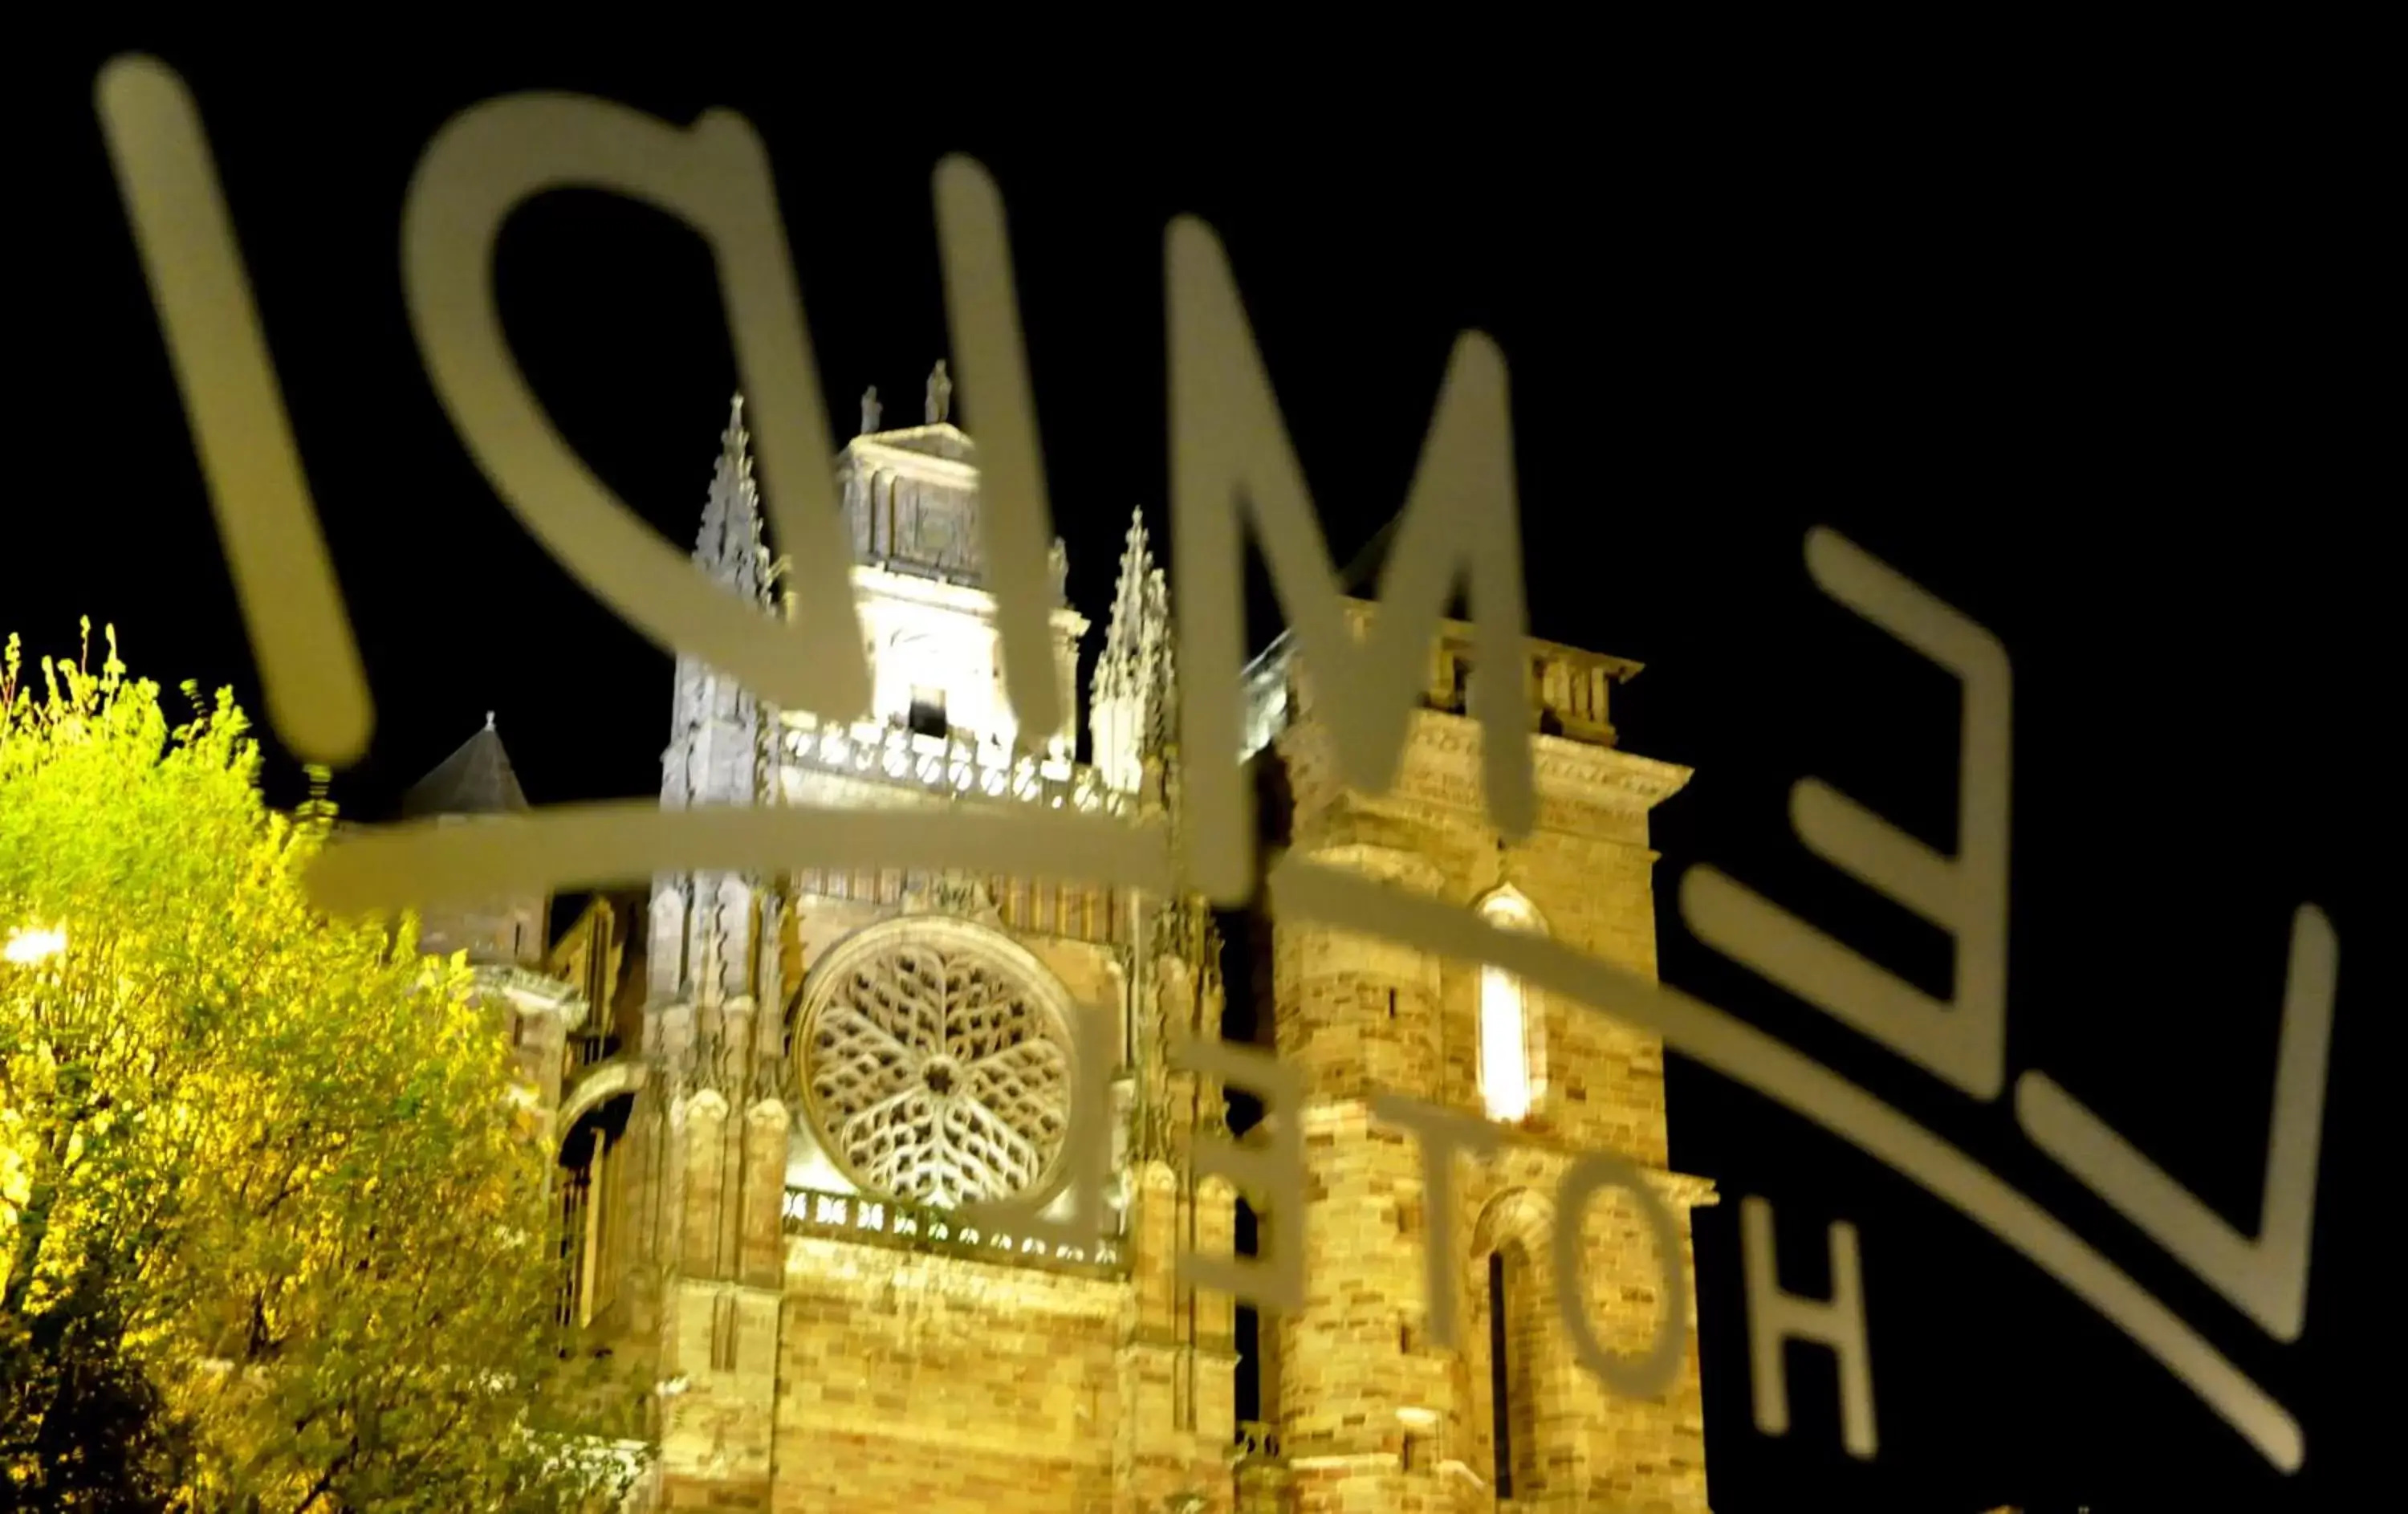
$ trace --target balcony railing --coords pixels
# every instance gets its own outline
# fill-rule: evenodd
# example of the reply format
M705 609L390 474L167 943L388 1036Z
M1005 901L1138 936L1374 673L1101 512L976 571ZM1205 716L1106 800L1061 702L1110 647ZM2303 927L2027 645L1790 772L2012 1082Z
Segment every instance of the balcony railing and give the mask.
M847 1240L900 1250L1095 1277L1120 1276L1127 1270L1125 1252L1118 1237L1104 1235L1083 1245L1063 1244L977 1225L954 1211L790 1186L784 1194L783 1227L786 1234Z
M1536 730L1599 747L1616 745L1616 733L1610 717L1612 689L1641 672L1641 663L1530 638L1525 642L1524 674ZM1300 658L1293 633L1285 633L1248 666L1242 676L1246 726L1241 751L1250 757L1303 715L1297 674ZM1424 708L1457 715L1467 714L1474 649L1473 628L1466 623L1444 621L1429 651L1428 681L1420 697ZM1349 600L1349 615L1359 635L1369 628L1376 605Z
M781 751L786 761L799 767L836 773L881 777L938 793L1030 803L1083 813L1124 814L1129 797L1111 791L1093 766L1023 754L1013 755L962 735L940 737L915 732L900 725L824 723L799 714L782 733Z

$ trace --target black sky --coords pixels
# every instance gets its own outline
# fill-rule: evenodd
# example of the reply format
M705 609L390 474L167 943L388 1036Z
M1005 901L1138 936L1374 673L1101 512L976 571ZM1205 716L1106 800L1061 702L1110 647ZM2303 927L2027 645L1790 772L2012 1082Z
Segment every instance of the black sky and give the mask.
M0 539L0 628L63 651L80 613L114 623L136 671L258 693L182 417L89 104L95 71L117 50L154 49L186 75L207 120L379 705L375 747L337 797L372 818L494 711L537 803L650 792L666 729L668 661L567 581L499 504L445 424L413 354L397 283L398 213L416 151L449 114L494 93L541 87L601 94L681 123L710 105L744 110L772 148L836 435L868 382L905 411L945 343L927 176L947 151L981 157L1006 195L1051 484L1078 603L1101 613L1128 508L1164 524L1163 230L1171 214L1200 213L1222 232L1335 553L1342 559L1398 507L1454 333L1487 328L1512 364L1534 631L1648 663L1615 716L1627 747L1698 770L1657 821L1664 975L1810 1051L1993 1166L2128 1268L2302 1418L2309 1468L2282 1479L2167 1375L2034 1269L1899 1177L1745 1090L1673 1060L1673 1159L1726 1195L1697 1225L1714 1507L2326 1507L2357 1457L2344 1383L2370 1371L2380 1206L2367 964L2383 940L2372 887L2399 843L2372 763L2385 692L2374 575L2398 487L2377 488L2372 195L2344 167L2345 102L2279 108L2250 93L2163 105L2036 88L1976 99L1708 89L1656 108L1481 73L1468 117L1403 89L1135 82L1099 64L978 84L956 61L822 43L809 64L778 46L400 53L350 42L305 65L244 39L172 37L132 28L24 53L7 108L24 154L13 235L19 482ZM2021 1141L2010 1108L1964 1100L1706 950L1670 906L1682 870L1710 859L1934 989L1946 987L1947 942L1804 853L1786 828L1789 784L1818 773L1940 845L1953 843L1956 692L1942 674L1815 594L1799 548L1812 525L1832 525L1997 631L2014 658L2017 726L2009 1068L2045 1066L2236 1223L2253 1227L2289 911L2314 899L2337 924L2344 959L2307 1335L2279 1348ZM703 247L666 222L596 195L556 195L523 211L503 238L500 296L518 355L564 431L629 504L681 542L694 533L734 371ZM1842 1455L1828 1357L1792 1353L1793 1430L1770 1440L1751 1425L1736 1214L1743 1193L1774 1201L1788 1285L1823 1289L1822 1226L1847 1218L1862 1232L1883 1452L1869 1469Z

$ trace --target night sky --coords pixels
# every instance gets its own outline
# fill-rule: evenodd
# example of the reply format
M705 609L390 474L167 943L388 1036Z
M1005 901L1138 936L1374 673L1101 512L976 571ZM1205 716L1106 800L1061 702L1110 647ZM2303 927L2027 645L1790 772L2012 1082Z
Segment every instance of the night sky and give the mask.
M155 50L186 76L207 121L378 704L374 749L335 789L348 814L373 820L492 711L536 803L652 793L669 711L668 660L567 580L497 501L437 410L407 329L396 265L401 198L418 150L449 115L490 94L542 87L604 94L681 124L712 105L748 114L773 152L835 436L850 436L865 384L905 417L946 344L927 176L945 151L968 151L995 172L1009 209L1045 454L1075 601L1101 621L1129 508L1167 526L1162 233L1174 213L1200 213L1223 235L1335 555L1342 561L1398 508L1455 333L1493 332L1511 364L1534 634L1645 661L1614 714L1627 748L1698 770L1656 819L1663 975L1809 1052L1990 1165L2128 1270L2300 1417L2308 1465L2285 1479L2157 1365L2031 1265L1899 1175L1746 1089L1671 1058L1672 1160L1724 1193L1697 1221L1712 1497L1722 1514L1776 1508L2332 1507L2363 1458L2344 1384L2372 1378L2386 1180L2375 1175L2374 869L2400 843L2374 780L2376 536L2398 494L2372 486L2372 196L2331 152L2343 106L2291 111L2257 97L2108 104L2071 85L2002 96L1762 95L1727 80L1650 108L1511 73L1475 73L1466 104L1436 109L1432 83L1173 82L1096 63L997 82L878 30L797 48L731 37L677 57L640 40L590 55L458 46L415 60L367 40L299 63L253 45L126 29L22 50L7 106L21 158L11 324L20 475L0 535L0 631L67 651L79 613L114 624L136 673L259 693L179 401L89 102L95 71L116 50ZM1956 693L1948 676L1816 593L1800 551L1813 525L1829 524L1998 632L2014 657L2016 720L2009 1072L2043 1066L2234 1223L2254 1231L2290 911L2311 899L2330 914L2344 947L2306 1335L2281 1347L2022 1140L2009 1103L1968 1100L1692 940L1671 904L1682 871L1710 860L1936 993L1948 988L1948 940L1805 852L1785 818L1789 785L1815 773L1941 846L1954 844ZM663 218L599 195L556 195L519 214L499 251L501 303L519 358L565 434L630 505L681 543L694 534L735 374L704 245ZM1792 1351L1790 1434L1760 1436L1750 1415L1737 1206L1748 1193L1773 1201L1789 1289L1822 1292L1826 1223L1861 1232L1882 1450L1870 1467L1842 1454L1829 1354ZM289 800L300 775L270 738L274 795Z

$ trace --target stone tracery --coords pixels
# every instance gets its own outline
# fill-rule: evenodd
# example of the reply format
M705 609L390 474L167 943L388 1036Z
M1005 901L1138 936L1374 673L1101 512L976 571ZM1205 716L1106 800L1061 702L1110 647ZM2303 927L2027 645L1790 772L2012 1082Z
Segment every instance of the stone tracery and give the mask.
M1035 965L984 931L919 919L867 933L827 964L804 1004L796 1068L811 1121L829 1158L867 1191L943 1208L1013 1196L1042 1187L1054 1175L1068 1135L1071 1051L1067 1017Z

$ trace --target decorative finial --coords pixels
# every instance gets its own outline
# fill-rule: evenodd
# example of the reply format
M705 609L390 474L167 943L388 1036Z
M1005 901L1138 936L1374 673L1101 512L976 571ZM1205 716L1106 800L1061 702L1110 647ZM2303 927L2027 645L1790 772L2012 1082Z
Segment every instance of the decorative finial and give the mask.
M488 710L485 714L485 729L494 730L495 724L495 711Z
M945 424L949 418L953 383L947 372L947 362L939 358L936 363L926 386L924 411L926 425Z
M866 389L861 398L860 435L871 435L882 429L882 408L878 397L878 389L873 385Z

